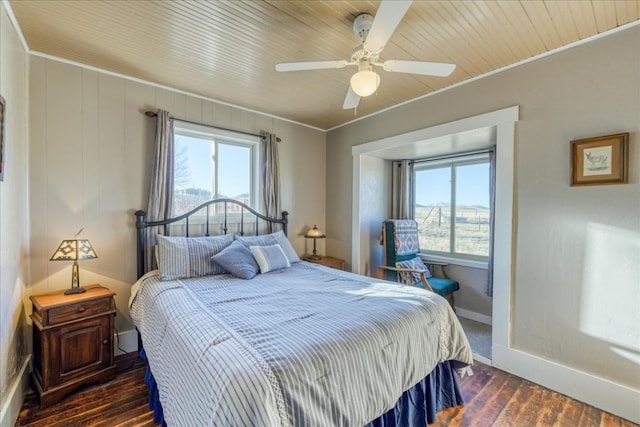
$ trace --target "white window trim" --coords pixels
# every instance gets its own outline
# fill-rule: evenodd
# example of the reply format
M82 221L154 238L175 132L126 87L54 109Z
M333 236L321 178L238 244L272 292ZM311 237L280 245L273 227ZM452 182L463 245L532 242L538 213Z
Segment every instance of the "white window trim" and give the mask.
M425 262L429 260L434 261L447 263L451 265L461 266L487 270L488 268L488 261L472 260L455 257L435 255L428 253L420 253L419 255Z

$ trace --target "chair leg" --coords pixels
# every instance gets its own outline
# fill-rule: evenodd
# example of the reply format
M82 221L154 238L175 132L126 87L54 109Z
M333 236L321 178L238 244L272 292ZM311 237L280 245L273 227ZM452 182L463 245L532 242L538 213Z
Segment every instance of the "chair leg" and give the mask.
M452 293L447 296L447 299L450 305L454 312L455 314L455 298L453 293Z

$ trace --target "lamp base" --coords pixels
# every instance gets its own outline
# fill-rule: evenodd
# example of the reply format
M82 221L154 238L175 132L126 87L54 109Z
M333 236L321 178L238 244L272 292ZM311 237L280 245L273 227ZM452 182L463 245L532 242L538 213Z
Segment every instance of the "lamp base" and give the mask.
M316 254L312 254L314 255L310 255L306 258L314 260L318 260L323 259L321 258L323 257Z
M86 292L86 290L84 288L80 287L73 287L64 291L65 296L66 295L82 293Z

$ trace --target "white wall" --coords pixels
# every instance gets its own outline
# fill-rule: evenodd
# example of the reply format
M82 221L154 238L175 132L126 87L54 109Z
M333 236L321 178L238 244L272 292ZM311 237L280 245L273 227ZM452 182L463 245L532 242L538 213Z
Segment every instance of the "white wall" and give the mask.
M0 184L0 426L12 426L17 417L26 383L25 379L28 348L26 336L27 325L24 304L28 304L26 288L28 277L29 232L28 227L28 184L27 161L28 150L27 113L27 92L28 56L10 19L4 4L0 2L0 93L6 100L5 146L4 179Z
M361 156L360 174L359 181L361 185L357 202L360 210L358 229L362 230L359 236L361 251L359 263L359 271L363 274L373 276L378 265L383 264L383 253L380 244L381 223L387 217L390 204L388 187L391 179L391 172L385 160L371 156Z
M351 205L342 202L351 196L351 185L335 185L339 177L351 178L352 165L347 153L351 146L496 110L513 105L520 105L520 119L516 128L514 225L514 274L511 286L512 349L529 358L557 365L561 375L545 384L557 389L563 374L568 378L574 374L602 380L627 396L637 396L640 389L640 274L638 267L640 256L640 153L638 148L640 119L640 26L632 28L510 70L466 84L330 132L327 137L327 222L335 234L346 238L328 249L344 256L350 253ZM617 133L630 132L630 184L576 188L569 186L569 149L571 139ZM593 398L612 412L626 411L625 416L640 420L640 408L632 401L615 403L607 392Z
M31 134L30 176L31 246L31 279L29 292L33 294L70 287L71 264L48 261L59 242L84 227L83 236L90 240L98 255L98 260L80 262L80 280L85 284L99 282L115 291L117 307L116 328L121 331L131 330L127 304L131 284L136 280L134 211L146 207L151 168L155 120L143 115L146 110L166 109L177 118L253 133L264 131L275 132L282 140L279 146L282 188L282 208L290 213L289 236L298 254L304 254L309 243L301 236L314 224L324 228L325 183L325 133L317 130L165 89L52 60L33 56L31 60L30 86Z
M492 316L492 298L486 294L486 290L488 281L488 269L454 265L450 265L445 268L448 276L449 277L456 280L461 284L461 289L455 293L455 299L456 307L459 309L457 314L464 315L484 323L490 323Z

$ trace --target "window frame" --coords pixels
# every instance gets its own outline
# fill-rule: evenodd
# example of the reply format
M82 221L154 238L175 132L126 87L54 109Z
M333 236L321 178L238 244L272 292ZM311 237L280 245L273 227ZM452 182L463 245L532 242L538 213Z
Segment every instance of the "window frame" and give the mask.
M212 159L214 176L213 180L212 197L213 201L218 193L218 145L220 144L232 146L245 147L249 149L249 192L250 190L248 206L258 210L260 203L259 158L261 137L247 134L189 122L181 121L176 119L174 122L174 137L179 135L206 140L210 141L213 145L213 152L215 160ZM175 200L175 182L174 185L174 194L172 204Z
M412 181L412 190L414 203L412 209L415 214L417 189L416 182L416 173L420 171L448 167L450 170L450 177L451 183L450 194L451 218L456 218L457 202L456 204L457 181L456 167L480 164L486 164L490 168L490 150L483 150L479 152L457 154L432 158L427 158L413 161ZM447 262L458 265L484 269L488 268L489 255L480 255L460 253L455 252L456 234L455 232L456 220L450 221L449 236L449 252L430 250L421 248L420 256L427 260ZM489 206L490 214L492 216L491 206Z

